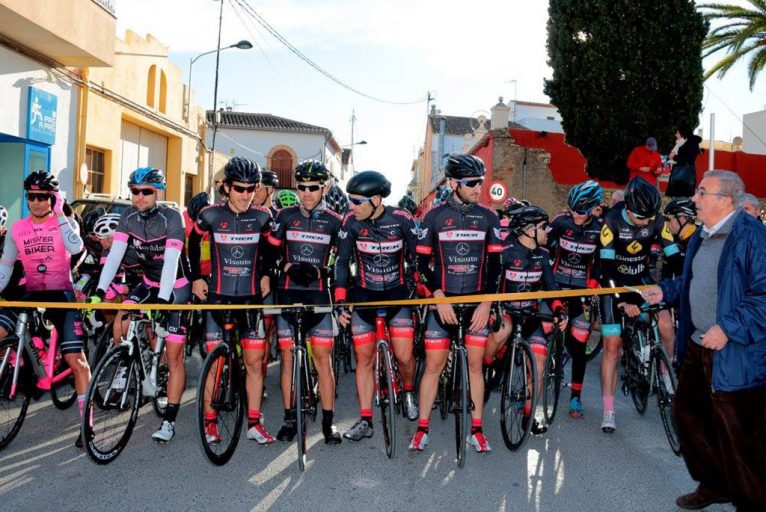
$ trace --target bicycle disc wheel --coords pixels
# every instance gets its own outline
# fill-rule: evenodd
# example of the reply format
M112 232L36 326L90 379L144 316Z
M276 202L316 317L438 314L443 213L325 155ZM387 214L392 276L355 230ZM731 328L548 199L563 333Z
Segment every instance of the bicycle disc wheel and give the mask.
M555 418L559 401L563 374L563 347L560 339L555 339L545 359L543 374L543 392L542 397L544 417L548 426L552 424Z
M21 371L19 375L19 380L13 399L11 396L14 368L12 364L15 360L18 341L14 336L0 340L0 368L4 368L0 376L0 450L6 447L17 435L24 421L30 400L30 396L22 383L24 377Z
M538 388L536 362L529 346L526 342L522 341L515 346L508 350L506 368L501 391L501 432L507 448L512 451L516 451L520 449L528 437L532 426L534 413L536 406L537 386ZM525 416L525 410L530 412Z
M654 365L655 382L657 390L657 400L660 414L665 432L671 449L675 455L680 456L680 442L672 409L673 402L676 391L676 380L668 357L663 348L657 346L654 351L652 360ZM663 372L666 372L666 376L663 376Z
M219 466L226 464L232 456L239 441L243 421L244 407L242 391L242 380L239 362L226 344L218 344L206 357L199 378L197 388L197 417L198 437L202 451L209 462ZM216 415L217 439L208 443L205 421L205 407L206 403Z
M116 459L127 444L137 421L140 404L140 386L138 370L135 362L129 354L128 347L119 346L110 350L99 363L95 370L87 391L83 413L82 430L85 449L91 460L98 464L107 464Z
M379 388L379 404L386 455L391 459L395 456L396 448L396 426L395 421L396 413L394 409L394 389L393 374L391 366L391 354L385 347L379 347L377 356L379 363L377 376Z
M453 377L454 381L453 392L455 423L455 435L457 462L460 468L464 467L467 441L468 427L470 415L470 398L468 382L466 353L461 350L457 350L453 368Z
M300 471L304 471L307 447L306 442L306 425L308 417L307 408L308 397L307 396L310 392L306 380L307 373L306 362L304 359L305 355L299 351L294 354L295 361L293 372L293 384L295 399L296 421L296 444L298 452L298 463Z

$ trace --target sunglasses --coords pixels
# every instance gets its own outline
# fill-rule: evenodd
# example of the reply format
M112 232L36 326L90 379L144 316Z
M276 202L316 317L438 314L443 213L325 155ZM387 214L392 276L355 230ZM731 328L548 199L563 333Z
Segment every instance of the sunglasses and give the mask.
M357 206L359 206L371 201L372 198L367 198L361 197L363 198L358 198L348 197L349 201L353 204Z
M463 178L465 179L460 179L458 180L461 185L466 187L469 188L473 188L482 184L484 180L483 178L473 178L475 179Z
M645 216L636 214L636 213L629 210L627 210L630 214L638 220L651 220L655 218L655 216Z
M307 191L311 192L315 192L321 189L323 185L308 185L298 184L296 187L298 191L303 192Z
M257 186L258 185L244 186L231 184L231 189L239 193L252 193L256 190Z
M30 192L26 194L26 197L29 202L36 202L34 201L42 202L47 201L50 199L50 195L46 193L36 193Z
M130 190L132 195L137 196L137 195L150 196L155 194L155 190L151 188L131 188Z

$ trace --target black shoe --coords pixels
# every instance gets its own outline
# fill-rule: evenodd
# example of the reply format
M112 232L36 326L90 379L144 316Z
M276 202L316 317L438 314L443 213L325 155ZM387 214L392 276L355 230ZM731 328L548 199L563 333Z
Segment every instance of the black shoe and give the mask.
M323 432L326 444L331 445L336 445L341 444L342 440L341 436L334 424L330 424L329 426L323 426Z
M548 428L545 422L535 419L532 426L531 431L532 434L537 435L541 435L547 432Z
M291 420L286 420L278 432L276 437L279 441L290 442L293 440L297 432L295 421Z
M84 446L82 433L80 433L75 443L75 447L80 450L84 449Z

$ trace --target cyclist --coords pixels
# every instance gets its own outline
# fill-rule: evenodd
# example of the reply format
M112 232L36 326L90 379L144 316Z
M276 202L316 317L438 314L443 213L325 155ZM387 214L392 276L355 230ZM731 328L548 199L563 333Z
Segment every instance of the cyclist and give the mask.
M624 202L617 203L607 211L600 235L600 253L602 284L606 287L615 286L652 284L649 261L653 244L659 244L667 258L678 257L679 249L663 217L658 214L661 204L661 197L656 187L639 176L632 178L625 190ZM606 433L614 432L616 428L614 405L614 396L617 378L616 369L622 347L620 315L619 309L623 309L628 316L633 317L640 315L639 305L644 301L633 294L620 297L605 295L601 297L602 317L602 329L604 350L601 366L601 376L603 411L602 431ZM659 329L667 328L671 321L669 313L663 310L658 316Z
M329 209L333 211L342 217L345 217L349 210L349 204L347 196L338 185L332 185L325 196L325 200Z
M598 211L604 198L602 187L592 179L571 187L568 197L567 209L553 218L548 239L555 279L560 289L598 288L598 254L597 250L602 223ZM567 309L570 320L569 328L566 334L566 347L572 359L572 373L569 415L574 418L584 417L581 396L586 366L586 348L591 332L591 323L586 319L583 311L585 298L577 297L567 300Z
M340 216L327 208L324 196L328 189L329 170L320 161L308 160L298 164L294 172L296 186L300 199L299 205L285 207L279 212L269 241L281 250L282 257L277 299L280 304L302 303L307 304L326 304L330 302L325 271L336 243L342 220ZM308 315L307 322L314 364L317 371L322 410L322 426L325 443L335 445L342 441L334 422L334 408L335 386L331 357L334 338L332 319L329 314ZM291 441L296 433L295 410L291 409L292 349L294 342L293 329L295 325L294 314L284 313L277 318L277 333L282 360L281 385L285 410L284 423L276 437L281 441Z
M210 205L210 200L208 192L200 192L192 197L189 201L186 208L183 213L185 230L185 245L188 254L188 239L195 226L199 213L206 207ZM200 275L206 277L210 276L211 270L211 258L209 234L205 232L200 243Z
M261 170L260 177L260 185L255 192L254 205L263 207L268 209L271 213L274 219L279 211L273 206L273 195L274 191L279 185L278 177L275 172L268 170Z
M242 157L233 157L224 167L224 182L226 201L203 209L200 213L189 239L188 249L194 296L210 304L262 304L261 285L264 246L269 246L267 239L271 231L272 218L268 208L252 204L261 178L260 169L256 163ZM262 444L272 444L275 439L266 429L261 419L261 405L264 381L262 365L265 354L265 333L255 310L238 311L240 339L246 371L246 382L248 402L248 423L247 438ZM208 352L223 340L223 330L218 312L207 311L205 336ZM200 244L204 234L208 234L211 241L212 269L209 286L202 274ZM208 443L220 442L216 414L207 403L204 420Z
M478 204L485 173L483 161L472 155L452 155L447 162L445 172L451 192L444 203L426 213L420 229L417 250L420 281L435 298L496 292L500 275L500 254L503 248L500 238L498 216L491 210ZM410 443L410 450L422 451L428 442L429 419L436 395L439 376L446 363L450 346L450 333L459 320L451 304L440 304L429 309L425 337L426 363L419 390L419 415L418 428ZM488 452L491 448L482 431L482 418L484 386L482 370L483 354L487 343L490 302L483 302L470 308L470 322L465 339L471 394L474 407L472 413L471 444L479 452ZM433 259L433 269L429 267Z
M699 229L695 223L696 215L696 206L690 198L678 197L671 200L664 209L664 212L669 230L673 235L675 241L679 248L679 258L675 258L673 262L682 264L690 238ZM663 279L670 278L680 277L682 271L682 267L677 267L673 268L669 263L663 266Z
M405 262L409 263L409 272L413 272L416 258L417 232L411 215L406 210L383 206L383 199L390 195L391 184L380 172L364 171L352 177L346 188L351 206L351 214L345 218L339 237L337 263L335 267L336 284L335 303L346 302L350 277L349 266L352 259L356 262L356 274L352 291L352 302L359 302L408 299ZM372 415L372 403L374 387L373 364L376 337L375 310L354 310L350 319L353 342L357 360L356 381L361 418L344 434L345 438L356 441L373 436ZM403 401L406 415L413 422L419 415L413 393L415 364L413 354L414 321L411 307L399 307L389 311L387 320L392 346L404 387ZM344 328L350 321L346 312L340 317Z
M501 289L503 293L529 292L541 290L554 290L558 289L549 261L549 255L545 247L548 235L548 214L539 206L529 205L516 209L509 223L510 233L505 242L505 248L502 254L502 266ZM500 347L504 345L512 333L512 318L515 313L526 310L539 311L539 301L526 300L506 302L502 304L503 312L503 324L495 336L491 336L484 353L485 365L492 362ZM541 321L538 317L532 316L525 321L522 330L522 334L529 344L537 362L538 394L542 395L542 379L547 353L547 342ZM550 305L555 317L562 318L564 309L561 300L553 300ZM532 428L533 434L541 434L547 431L547 426L535 418ZM524 412L524 421L528 422L532 417L531 403L527 403Z
M184 304L189 302L191 287L188 279L189 271L184 249L185 230L182 214L169 206L157 204L159 197L165 189L165 176L161 170L150 167L141 167L131 173L128 184L132 197L132 205L123 211L114 234L114 240L100 277L96 293L89 300L97 303L102 301L119 268L129 246L134 248L144 274L143 281L130 292L124 303ZM159 310L154 318L160 323L167 324L166 353L169 368L168 385L168 403L161 427L151 436L157 442L169 442L175 434L175 423L185 383L185 371L184 362L186 335L186 323L181 311L167 311Z
M23 277L23 267L19 261L14 264L12 273L8 284L3 291L2 295L4 300L15 301L21 300L24 294L24 289L22 281ZM3 307L0 311L0 339L6 338L9 334L14 332L17 318L16 313L11 309ZM0 258L1 260L7 232L7 227L8 213L4 206L0 205Z
M30 215L13 223L0 262L0 291L4 290L12 277L14 263L20 259L26 278L26 293L23 300L38 302L74 302L73 282L70 267L71 255L81 253L84 245L79 233L79 227L73 219L68 219L64 213L64 200L59 191L59 181L46 171L36 171L29 174L23 182ZM81 316L78 310L50 309L44 314L56 328L60 342L59 346L62 356L73 372L78 403L81 417L91 373L83 349ZM83 447L81 435L75 443L78 448Z
M299 201L297 196L295 192L289 189L282 189L277 193L277 197L274 201L274 206L278 211L285 208L293 206L298 205Z

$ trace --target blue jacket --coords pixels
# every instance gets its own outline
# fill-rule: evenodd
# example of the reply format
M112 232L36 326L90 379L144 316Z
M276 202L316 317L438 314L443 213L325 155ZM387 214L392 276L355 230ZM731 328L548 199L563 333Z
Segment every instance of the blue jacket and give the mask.
M728 342L724 348L714 353L712 373L713 390L736 391L766 386L766 230L760 221L738 210L730 233L725 242L717 270L718 280L718 296L716 322L728 337ZM665 302L674 303L680 300L679 326L676 338L676 350L678 361L682 360L694 329L691 320L689 289L692 273L692 261L701 244L700 229L691 238L688 246L682 277L660 282Z

